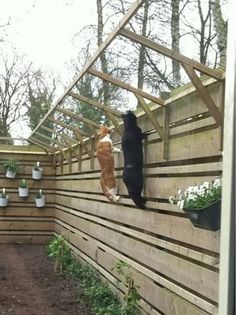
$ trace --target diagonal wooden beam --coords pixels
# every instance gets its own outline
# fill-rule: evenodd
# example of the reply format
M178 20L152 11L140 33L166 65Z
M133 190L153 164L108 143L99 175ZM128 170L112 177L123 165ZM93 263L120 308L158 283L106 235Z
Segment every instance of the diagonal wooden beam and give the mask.
M41 129L42 129L50 132L55 134L55 135L59 136L64 139L65 142L68 147L68 150L69 148L70 152L74 152L74 156L78 159L77 154L78 156L77 151L74 147L75 146L71 145L71 142L74 142L74 144L78 144L78 141L77 140L70 137L66 135L61 132L58 132L54 130L49 128L42 125L38 128Z
M215 103L211 97L207 90L202 83L195 72L195 71L192 66L189 66L185 64L182 64L183 67L200 96L207 107L209 111L215 120L217 124L217 125L221 126L223 123L223 116L222 114L217 107Z
M136 95L135 93L136 98L138 99L139 103L143 109L147 116L150 121L156 130L159 135L162 140L164 136L163 129L155 118L152 112L147 104L143 98L139 95Z
M87 103L106 112L108 112L114 115L114 116L121 117L121 113L115 109L114 109L107 105L99 103L100 102L91 99L82 95L75 93L71 91L71 92L68 93L68 96L70 96L85 103Z
M37 143L37 141L34 141L31 137L28 141L37 146L41 148L46 152L51 152L51 153L54 151L49 150L48 147L44 147L46 146L39 144L41 143Z
M96 101L81 95L77 94L73 92L69 92L68 95L72 97L85 103L87 103L91 105L104 111L105 111L106 115L116 128L121 135L122 133L122 131L120 126L115 116L120 117L121 117L121 113L116 110L111 108L104 104L102 104Z
M133 93L137 95L139 95L162 106L164 105L164 100L161 99L143 91L132 86L109 75L99 71L93 68L89 68L88 70L88 74L89 73L115 85L120 87Z
M46 120L59 104L61 104L66 96L67 96L68 92L70 92L76 84L84 75L87 71L87 69L91 67L98 59L103 54L106 49L116 37L119 33L119 30L127 24L130 20L136 13L138 10L143 4L145 0L136 0L131 6L130 8L115 28L100 46L93 57L88 61L82 70L75 78L73 81L67 88L63 94L58 100L56 103L49 111L33 131L32 136L34 133L42 123Z
M223 78L223 77L221 73L220 73L216 70L212 69L181 54L172 50L162 46L147 38L125 29L121 29L119 33L121 35L129 39L147 47L148 48L163 55L187 65L192 67L197 70L205 74L218 80L224 79Z
M37 135L44 139L52 141L52 142L57 144L57 147L53 147L56 148L61 154L61 165L63 165L63 159L65 158L67 160L65 156L65 152L64 152L62 147L61 146L62 143L50 138L45 135L38 132L37 131L34 135L34 136ZM65 146L64 144L64 148L68 148ZM38 138L36 139L40 141ZM55 151L55 155L56 157L56 153ZM69 163L69 160L68 161Z
M40 129L42 129L48 131L55 134L56 135L62 137L65 141L67 143L66 141L71 142L73 142L77 144L78 142L77 140L64 134L64 133L56 131L52 129L42 125L41 124Z
M61 148L62 150L62 147L67 148L67 146L63 143L59 141L58 141L55 139L53 139L39 132L36 132L35 135L38 135L40 137L50 141L56 144L57 144L58 148Z
M80 143L80 146L82 142L83 144L83 148L84 146L85 150L89 156L90 158L91 154L91 153L87 146L84 142L83 140L84 140L82 136L82 134L85 135L87 135L79 129L72 126L66 124L62 122L51 117L48 117L48 121L49 120L54 123L63 127L69 129L73 131L75 135L78 139Z
M51 117L48 117L48 120L67 129L72 130L75 134L75 135L81 139L82 139L82 136L90 137L87 134L78 128L71 126L70 125L55 119Z
M33 137L32 137L28 140L33 143L33 142L39 146L53 153L54 154L56 150L57 149L52 147L48 145L47 145L43 142Z
M85 123L95 128L99 129L100 127L100 125L91 120L79 115L72 112L68 110L61 107L57 107L56 111L61 112L59 113L63 113L63 114L80 121Z

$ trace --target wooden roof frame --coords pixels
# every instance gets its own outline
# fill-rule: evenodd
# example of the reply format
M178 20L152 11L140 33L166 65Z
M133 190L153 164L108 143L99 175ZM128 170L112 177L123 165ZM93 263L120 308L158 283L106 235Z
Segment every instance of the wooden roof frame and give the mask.
M218 125L222 126L223 122L223 116L205 88L196 74L196 70L209 76L217 80L222 80L223 76L221 72L210 68L179 53L162 46L151 40L128 30L125 27L143 4L145 0L136 0L113 31L107 38L77 76L74 79L53 107L49 111L38 125L33 131L29 139L35 140L33 137L39 128L48 120L54 123L62 126L73 131L80 143L85 149L89 156L92 154L84 142L83 136L90 137L77 128L64 124L50 116L55 112L60 112L72 118L82 121L90 126L94 130L98 129L99 125L86 118L80 116L62 107L63 102L66 97L71 97L92 106L99 108L104 111L107 116L112 122L115 128L121 133L120 123L116 120L122 116L117 110L113 109L105 104L102 104L94 100L74 92L73 89L79 81L83 78L85 74L90 74L119 87L131 92L136 98L159 135L163 142L167 142L166 133L166 126L161 127L158 121L154 118L150 109L145 99L150 100L151 102L163 107L168 103L168 100L164 100L132 86L107 74L93 68L94 63L96 62L117 36L121 36L146 47L169 58L179 61L185 71L189 77L193 85L205 104ZM46 149L50 151L47 147Z

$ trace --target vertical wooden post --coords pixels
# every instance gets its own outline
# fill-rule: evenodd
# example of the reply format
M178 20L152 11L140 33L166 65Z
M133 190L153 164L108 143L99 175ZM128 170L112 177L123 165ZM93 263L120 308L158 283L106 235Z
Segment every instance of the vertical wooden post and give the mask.
M79 148L79 152L78 165L78 170L81 171L82 161L83 146L83 142L80 142Z
M72 152L69 148L68 152L68 156L69 168L69 172L71 175L72 171Z
M231 0L229 10L230 15L228 22L227 55L226 76L225 99L224 126L224 145L223 168L222 206L221 207L221 222L220 245L220 266L219 289L219 314L230 315L234 315L236 307L235 297L236 269L236 262L235 258L236 252L235 244L236 202L235 191L236 185L235 181L236 175L236 164L235 160L236 144L235 127L236 129L236 112L235 108L236 100L236 44L235 21L236 11L235 2Z
M61 169L59 170L61 170L61 174L63 174L63 165L64 157L62 153L61 152L60 165Z
M91 143L91 150L90 165L90 169L93 170L94 170L94 162L95 146L95 139L94 137L90 139Z
M223 117L224 117L225 100L225 81L223 81L222 83L221 81L220 88L220 103L222 107L221 106ZM224 125L224 120L222 125L220 125L220 143L219 150L222 151L223 151L223 141Z
M170 112L170 108L168 106L164 106L166 107L163 107L163 143L163 160L164 158L167 162L168 161L169 155L169 130Z

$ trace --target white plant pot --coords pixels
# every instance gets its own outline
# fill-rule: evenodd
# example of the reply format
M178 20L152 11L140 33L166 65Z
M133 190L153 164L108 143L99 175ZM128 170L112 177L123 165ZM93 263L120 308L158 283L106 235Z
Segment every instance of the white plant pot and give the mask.
M6 198L0 197L0 207L6 207L8 203L9 196L4 197Z
M15 178L16 174L17 173L12 171L8 169L7 168L6 177L9 178Z
M28 188L29 187L25 188L18 187L19 192L19 196L22 197L28 197L29 192Z
M40 180L42 177L42 175L43 169L36 170L32 169L32 178L36 180Z
M45 206L45 196L42 196L42 198L35 198L36 207L40 207L40 208Z

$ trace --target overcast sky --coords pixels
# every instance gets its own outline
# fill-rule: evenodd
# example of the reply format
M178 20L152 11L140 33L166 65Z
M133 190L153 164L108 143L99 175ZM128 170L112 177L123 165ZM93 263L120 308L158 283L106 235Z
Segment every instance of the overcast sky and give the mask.
M72 41L74 35L87 25L96 23L96 0L4 0L0 0L0 26L4 25L10 22L8 26L0 28L1 39L3 37L4 41L0 43L2 49L6 52L10 51L9 46L14 47L18 55L26 55L29 62L33 62L36 68L53 71L61 76L62 82L67 81L72 81L73 75L70 77L65 63L70 61L78 53L73 46ZM31 133L24 121L20 121L11 127L11 134L15 137L21 136L26 137ZM24 129L24 134L21 133Z
M0 24L2 25L8 22L10 17L10 25L4 28L5 36L6 40L12 43L19 54L23 53L39 67L48 67L54 70L62 70L65 62L70 60L73 56L74 51L72 43L73 35L79 31L83 27L92 23L96 23L96 0L7 0L0 0ZM5 45L2 42L1 46Z

